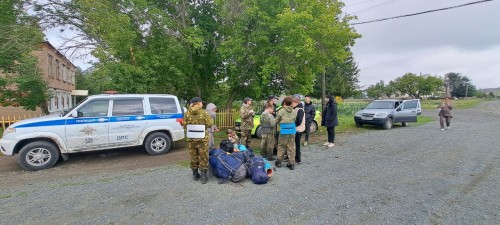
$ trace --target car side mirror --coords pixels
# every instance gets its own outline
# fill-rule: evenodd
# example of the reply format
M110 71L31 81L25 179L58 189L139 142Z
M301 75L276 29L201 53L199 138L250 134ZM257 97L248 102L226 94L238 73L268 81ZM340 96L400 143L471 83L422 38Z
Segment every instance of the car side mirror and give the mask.
M71 112L71 117L76 118L78 118L78 112L75 110Z

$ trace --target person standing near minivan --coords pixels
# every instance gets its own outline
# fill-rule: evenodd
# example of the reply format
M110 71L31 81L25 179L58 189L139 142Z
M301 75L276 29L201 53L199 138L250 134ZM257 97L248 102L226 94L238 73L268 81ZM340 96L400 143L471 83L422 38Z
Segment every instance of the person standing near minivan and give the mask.
M292 107L296 113L296 118L295 123L296 127L295 142L295 163L300 165L301 161L301 135L305 130L305 114L303 106L301 102L300 101L300 96L297 95L293 97L292 102Z
M262 136L261 145L261 156L266 159L270 161L274 160L273 155L273 150L275 141L275 137L274 136L276 124L275 123L275 119L273 115L274 111L274 106L271 104L267 103L265 106L264 111L261 115L260 120Z
M253 122L255 113L252 107L252 103L253 99L246 97L243 102L243 104L240 109L241 119L241 136L240 143L244 145L248 148L250 143L251 134L254 124Z
M440 124L441 130L444 130L445 123L447 129L450 129L451 117L452 119L451 110L453 109L453 105L449 97L446 97L444 101L437 107L440 108L439 117L440 115Z
M190 162L190 166L193 172L193 180L196 181L201 178L201 182L204 184L209 180L207 175L209 158L208 145L208 136L206 130L211 128L213 125L213 121L208 112L202 109L203 103L202 99L199 97L195 97L190 100L190 106L185 116L183 124L188 140L188 146L191 160ZM198 170L198 168L201 172L201 176Z
M321 125L326 127L327 129L328 137L328 141L324 144L322 145L329 147L334 147L335 133L335 128L338 124L337 109L337 103L334 98L330 95L328 95L325 100L327 102L322 115L322 120Z
M304 108L306 121L305 122L305 140L304 145L305 147L308 143L310 132L311 125L316 115L316 111L315 107L312 103L311 99L309 95L306 95L305 97L305 101Z
M219 132L219 128L218 130L217 126L213 125L212 127L208 129L209 134L208 145L209 150L210 150L217 147L215 144L214 133ZM211 103L209 103L206 108L206 110L209 114L213 121L215 123L217 108L215 104Z
M291 170L295 170L295 139L296 127L295 122L297 115L296 111L291 108L292 98L288 96L284 99L282 107L277 113L276 119L276 123L280 125L280 131L278 147L278 154L277 158L275 162L276 167L280 168L285 152L287 153L289 159L288 160L287 167Z

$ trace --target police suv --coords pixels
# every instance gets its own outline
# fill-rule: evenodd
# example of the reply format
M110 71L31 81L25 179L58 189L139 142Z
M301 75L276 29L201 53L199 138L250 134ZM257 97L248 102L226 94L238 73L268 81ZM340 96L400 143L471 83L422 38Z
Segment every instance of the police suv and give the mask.
M48 168L54 165L60 158L67 159L67 154L72 153L143 145L146 151L152 155L164 154L170 150L175 141L183 139L184 133L182 125L183 119L183 110L176 96L170 95L136 94L118 94L116 95L100 95L90 96L72 109L60 115L51 115L43 117L24 120L13 124L4 131L3 136L0 140L0 151L5 155L11 155L18 154L18 162L25 170L39 170Z

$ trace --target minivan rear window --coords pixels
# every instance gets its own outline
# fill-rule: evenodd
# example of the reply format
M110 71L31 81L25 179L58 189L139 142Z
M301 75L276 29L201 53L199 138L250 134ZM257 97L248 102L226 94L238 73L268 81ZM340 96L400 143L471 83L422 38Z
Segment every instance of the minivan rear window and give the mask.
M174 98L168 98L150 97L149 99L151 111L152 114L159 114L174 113L178 113L178 110L177 105Z
M113 110L112 115L115 116L121 116L140 115L144 115L143 104L143 103L142 99L125 99L121 100L114 100L113 103Z

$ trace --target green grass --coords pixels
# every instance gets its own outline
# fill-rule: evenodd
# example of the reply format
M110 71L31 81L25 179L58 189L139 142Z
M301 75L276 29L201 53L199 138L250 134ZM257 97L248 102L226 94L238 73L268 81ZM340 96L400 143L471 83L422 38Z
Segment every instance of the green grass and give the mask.
M471 99L464 99L452 100L455 109L464 109L471 108L476 106L482 102L487 101L486 99L473 98ZM442 100L424 100L420 103L422 104L422 109L425 110L435 110L441 104Z

